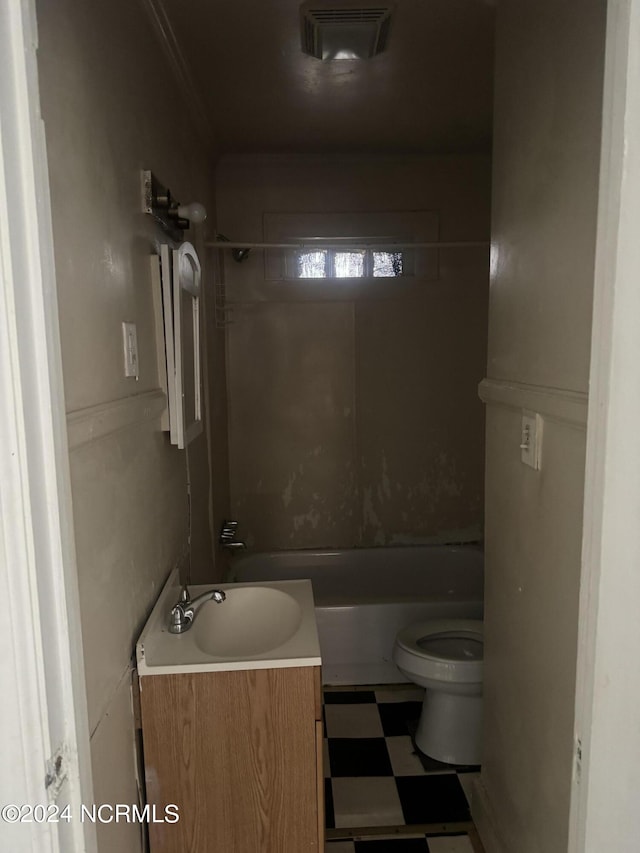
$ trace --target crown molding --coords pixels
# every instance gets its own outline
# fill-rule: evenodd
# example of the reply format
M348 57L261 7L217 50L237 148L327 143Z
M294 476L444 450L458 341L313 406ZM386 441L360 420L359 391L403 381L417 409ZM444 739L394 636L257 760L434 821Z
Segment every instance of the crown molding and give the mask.
M141 0L142 5L153 25L161 45L162 49L169 61L170 66L187 103L202 141L209 150L213 146L215 137L206 106L199 94L184 53L176 36L164 4L163 0Z

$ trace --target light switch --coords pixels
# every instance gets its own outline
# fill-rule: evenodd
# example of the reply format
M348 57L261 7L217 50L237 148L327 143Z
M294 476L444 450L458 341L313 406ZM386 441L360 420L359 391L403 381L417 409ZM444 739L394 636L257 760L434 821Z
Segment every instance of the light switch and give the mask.
M139 367L136 324L128 322L123 322L122 326L124 350L124 367L125 377L131 377L139 380Z
M521 449L521 461L525 464L537 470L541 468L542 437L543 431L543 418L538 414L534 413L524 412L522 418L522 425L520 449Z

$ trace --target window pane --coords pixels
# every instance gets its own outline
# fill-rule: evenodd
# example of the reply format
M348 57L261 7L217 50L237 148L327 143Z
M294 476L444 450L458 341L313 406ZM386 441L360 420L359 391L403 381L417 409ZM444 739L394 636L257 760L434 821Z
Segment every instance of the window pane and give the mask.
M300 252L297 257L297 278L323 278L327 277L326 266L327 251L322 251Z
M373 277L395 277L402 276L403 272L403 256L401 252L373 252Z
M339 278L364 277L364 265L365 251L358 252L336 252L334 258L335 272L335 276Z

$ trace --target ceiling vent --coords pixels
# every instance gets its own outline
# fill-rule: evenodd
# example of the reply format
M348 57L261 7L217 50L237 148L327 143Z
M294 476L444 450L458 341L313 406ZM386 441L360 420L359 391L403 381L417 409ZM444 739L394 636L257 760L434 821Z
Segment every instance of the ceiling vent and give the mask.
M323 60L344 59L367 59L379 54L386 48L393 6L388 4L364 5L360 2L341 1L322 3L311 1L301 4L301 35L303 52Z

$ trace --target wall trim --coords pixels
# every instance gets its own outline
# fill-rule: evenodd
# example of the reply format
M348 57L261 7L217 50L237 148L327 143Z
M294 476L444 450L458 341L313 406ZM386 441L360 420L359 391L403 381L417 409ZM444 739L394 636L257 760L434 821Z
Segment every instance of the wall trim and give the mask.
M77 410L67 414L68 443L70 451L122 429L146 422L154 421L161 416L167 405L166 395L160 388L145 393Z
M484 378L478 387L479 398L486 404L499 405L514 409L524 409L536 412L551 420L567 423L578 427L587 428L588 394L549 387Z

